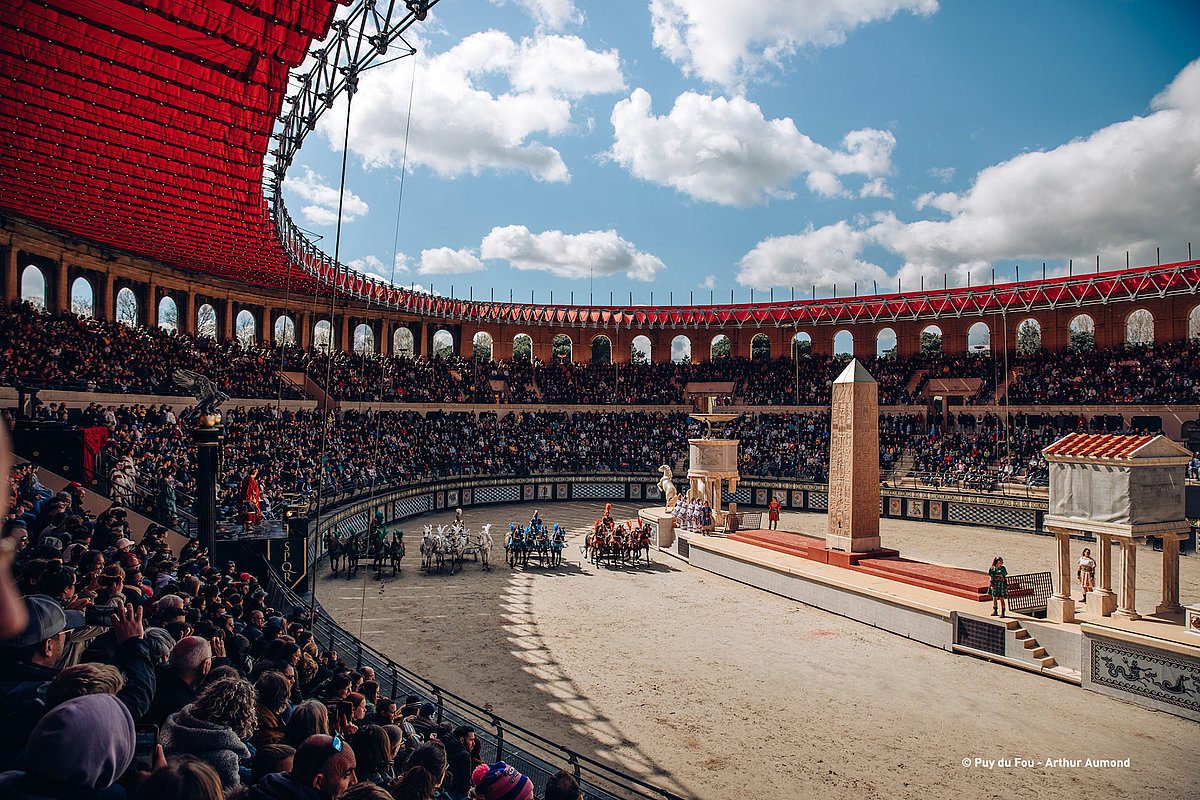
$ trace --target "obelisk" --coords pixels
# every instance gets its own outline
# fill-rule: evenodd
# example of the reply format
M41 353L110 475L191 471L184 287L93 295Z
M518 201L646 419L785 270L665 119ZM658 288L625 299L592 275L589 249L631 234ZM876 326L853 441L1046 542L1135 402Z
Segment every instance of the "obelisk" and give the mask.
M828 508L827 549L852 553L880 550L879 521L879 468L878 387L876 382L855 358L833 383Z

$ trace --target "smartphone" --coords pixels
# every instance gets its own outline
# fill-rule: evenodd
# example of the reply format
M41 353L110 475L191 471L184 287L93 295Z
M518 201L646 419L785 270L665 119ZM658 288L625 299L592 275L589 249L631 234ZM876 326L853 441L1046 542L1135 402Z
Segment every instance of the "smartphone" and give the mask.
M90 606L86 609L85 616L85 621L87 625L91 626L112 627L112 623L111 616L117 612L117 606L113 605L107 606Z
M133 766L135 770L149 772L153 770L156 754L156 748L158 741L159 727L154 725L137 725L135 729L135 748Z

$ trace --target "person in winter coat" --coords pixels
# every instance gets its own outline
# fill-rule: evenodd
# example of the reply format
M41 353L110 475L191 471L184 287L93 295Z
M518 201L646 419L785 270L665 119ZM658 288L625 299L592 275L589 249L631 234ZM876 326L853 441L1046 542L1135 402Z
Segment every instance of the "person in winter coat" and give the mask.
M256 697L253 685L241 678L221 678L205 688L196 701L169 717L160 734L160 741L167 756L178 754L192 755L211 765L220 777L223 789L227 792L240 788L239 761L251 758L251 752L243 741L254 733L257 720L255 707Z

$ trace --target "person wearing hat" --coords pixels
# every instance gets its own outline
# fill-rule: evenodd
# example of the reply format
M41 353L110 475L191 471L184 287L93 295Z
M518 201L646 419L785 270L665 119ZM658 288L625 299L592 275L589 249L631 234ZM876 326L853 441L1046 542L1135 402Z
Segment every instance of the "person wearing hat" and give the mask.
M63 665L70 633L84 627L85 617L78 611L64 609L51 597L36 594L25 597L29 622L21 635L0 641L0 752L14 752L23 745L33 726L43 714L45 690ZM118 696L136 718L147 712L155 688L155 676L143 635L141 611L121 606L112 616L111 632L116 642L113 663L126 675L126 684Z
M472 773L472 788L469 797L479 800L532 800L533 794L532 782L528 778L512 767L501 761L491 765L479 765Z
M22 761L24 769L0 773L0 796L25 800L45 798L73 798L79 800L126 797L120 787L109 790L132 763L136 744L134 720L128 708L112 694L92 694L66 700L44 715L31 731Z

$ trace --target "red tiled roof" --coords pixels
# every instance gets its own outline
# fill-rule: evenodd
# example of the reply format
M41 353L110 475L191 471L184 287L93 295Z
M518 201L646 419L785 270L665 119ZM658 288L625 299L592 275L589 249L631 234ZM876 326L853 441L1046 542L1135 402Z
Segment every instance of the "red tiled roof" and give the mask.
M1154 439L1155 435L1130 436L1109 434L1091 434L1073 433L1059 440L1043 450L1045 455L1118 459L1127 458Z

